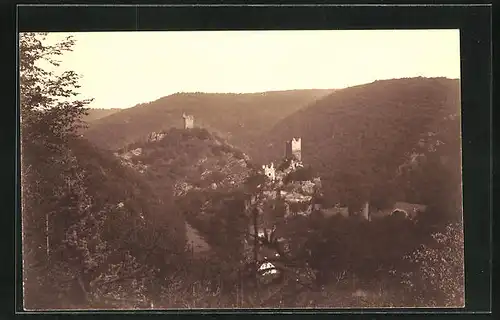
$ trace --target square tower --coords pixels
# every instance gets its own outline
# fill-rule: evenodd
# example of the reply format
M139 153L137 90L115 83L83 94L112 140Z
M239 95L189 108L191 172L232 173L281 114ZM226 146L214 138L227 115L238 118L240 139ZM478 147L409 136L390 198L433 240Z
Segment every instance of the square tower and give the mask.
M194 127L194 117L191 115L189 115L183 114L184 124L184 129L190 129Z
M286 142L286 148L285 155L286 159L291 159L295 158L296 160L301 161L301 138L296 138L294 137L293 139Z

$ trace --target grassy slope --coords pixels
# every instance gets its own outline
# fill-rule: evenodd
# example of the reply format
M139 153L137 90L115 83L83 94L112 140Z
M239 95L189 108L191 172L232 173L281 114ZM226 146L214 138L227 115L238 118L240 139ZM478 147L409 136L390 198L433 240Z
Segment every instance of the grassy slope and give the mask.
M319 98L328 94L332 90L294 90L292 91L285 91L245 94L218 94L196 93L181 93L168 96L149 103L141 104L95 121L89 127L84 136L97 145L109 149L117 149L135 141L140 138L146 136L151 132L165 130L172 127L182 128L182 112L194 115L195 119L195 126L204 127L217 134L240 146L246 146L252 139L263 131L270 128L280 120Z

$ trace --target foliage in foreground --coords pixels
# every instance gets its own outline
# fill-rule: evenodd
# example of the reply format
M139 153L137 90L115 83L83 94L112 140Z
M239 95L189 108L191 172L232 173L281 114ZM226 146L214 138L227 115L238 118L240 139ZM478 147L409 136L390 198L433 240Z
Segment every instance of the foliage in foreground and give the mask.
M76 136L82 125L81 119L86 113L85 107L91 100L77 100L78 75L71 71L56 73L59 63L55 58L72 49L73 41L70 37L54 45L46 45L46 34L25 33L20 35L20 82L21 127L22 219L23 279L24 307L28 309L46 309L85 306L109 297L115 299L130 296L141 300L155 277L167 272L184 249L184 222L174 215L164 211L164 204L136 173L122 166L111 156Z
M462 224L458 223L454 223L446 226L442 232L437 232L432 235L433 240L430 244L424 245L410 254L403 258L417 266L416 270L408 273L403 274L403 282L415 298L417 302L424 303L429 306L446 307L463 307L465 298L464 257L464 241Z
M359 276L359 271L363 270L361 264L369 261L361 256L343 257L352 263L360 263L357 273L346 270L332 271L330 277L322 278L323 283L319 286L314 286L314 273L309 284L295 281L295 274L290 273L279 283L261 284L257 287L252 286L252 279L241 277L241 283L232 282L232 288L223 289L217 279L226 277L223 273L205 274L206 279L216 280L210 285L203 285L203 281L195 281L191 287L163 297L155 307L160 308L231 308L235 307L248 308L338 308L431 307L463 307L464 299L463 245L463 231L460 224L452 223L443 227L443 232L435 232L428 242L404 257L396 258L391 267L396 269L383 268L376 272L384 274L375 276L374 269L370 274L374 276L370 281ZM204 265L221 265L221 261L209 260L199 266L191 265L190 274ZM394 244L388 251L398 246ZM344 251L348 255L349 248ZM312 271L316 266L310 266ZM229 281L226 286L231 285Z

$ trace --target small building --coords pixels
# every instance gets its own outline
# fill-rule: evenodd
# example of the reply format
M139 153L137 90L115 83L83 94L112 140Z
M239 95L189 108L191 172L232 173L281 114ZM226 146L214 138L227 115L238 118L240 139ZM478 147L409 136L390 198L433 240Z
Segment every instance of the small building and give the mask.
M276 168L274 167L274 163L269 164L271 165L263 165L262 167L266 176L267 177L272 181L274 181L276 178Z
M273 274L277 274L278 272L275 266L275 265L270 262L265 262L259 267L259 271L263 272L263 276L271 275Z

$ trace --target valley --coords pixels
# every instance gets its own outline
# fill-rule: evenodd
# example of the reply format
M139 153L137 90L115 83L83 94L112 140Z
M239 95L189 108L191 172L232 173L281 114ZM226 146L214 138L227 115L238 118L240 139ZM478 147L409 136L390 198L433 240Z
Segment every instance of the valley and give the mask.
M235 309L460 308L465 307L464 229L462 201L461 80L460 32L453 30L216 30L217 20L205 20L211 30L150 32L19 32L19 106L20 192L17 199L22 214L15 212L20 234L19 303L23 311L124 310L208 310ZM476 260L488 263L487 229L475 238L484 244L473 253ZM486 200L473 214L488 214Z
M53 172L64 172L70 189L60 188L53 206L63 206L71 198L73 216L61 224L47 214L45 220L50 229L46 236L47 255L58 253L56 244L71 238L74 255L64 265L84 292L90 292L106 302L106 306L122 306L133 300L159 307L180 307L187 301L196 300L195 307L233 306L237 307L336 306L403 306L418 298L421 304L428 303L420 291L402 294L407 282L417 287L418 264L415 258L420 247L433 245L433 234L447 226L461 226L459 80L440 78L408 78L381 81L338 90L298 90L252 94L223 94L181 93L123 110L97 111L86 119L89 128L67 142L68 148L33 174L31 179ZM132 278L138 294L132 296L124 292L119 283L127 283ZM65 184L55 175L45 187ZM36 160L35 143L26 154ZM82 262L88 270L81 275L77 268ZM175 291L171 286L172 281L181 281ZM346 292L342 300L335 292Z
M296 267L297 260L310 266L301 271L311 286L320 285L345 268L323 268L334 263L339 266L339 253L347 250L335 247L335 241L345 246L354 234L347 233L344 240L325 240L330 246L327 250L301 256L304 244L310 247L315 240L302 232L309 230L321 233L327 224L331 232L340 228L364 229L367 234L398 227L417 234L428 222L451 218L458 219L460 198L459 181L449 179L458 175L457 161L443 165L442 158L459 159L459 84L457 80L441 78L410 78L380 81L329 93L312 92L306 97L311 100L304 106L299 98L291 107L285 103L299 92L262 94L258 97L227 95L180 94L119 112L95 121L84 136L92 142L109 148L125 167L133 168L163 198L173 199L170 207L163 210L181 213L186 222L187 246L196 261L212 256L225 257L226 268L234 270L240 261L247 266L259 261L260 270L267 266L260 281L270 277L278 281ZM364 253L367 248L350 246L351 255L358 251L359 263L381 267L384 260L397 259L398 255L411 251L413 240L405 239L386 257L381 253L388 245L378 242L369 250L380 253L374 261ZM422 189L423 183L439 188L449 190L445 199ZM213 118L226 98L227 102L237 97L233 111L227 104L223 112L228 118ZM265 96L271 97L284 111L278 113L265 104ZM360 270L354 273L357 278L377 278L376 274ZM203 113L203 108L210 109L213 113ZM111 136L102 130L112 130ZM346 267L353 272L356 266Z

